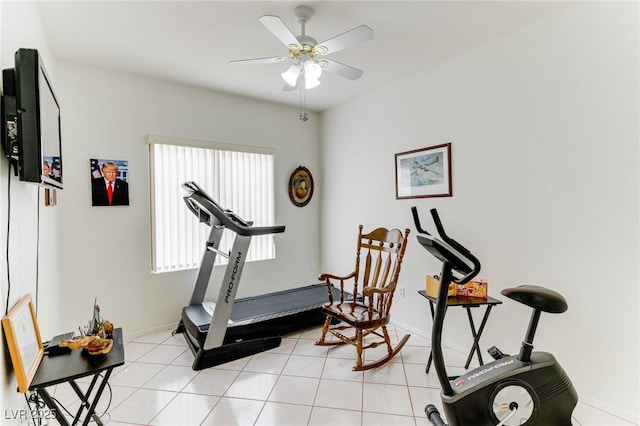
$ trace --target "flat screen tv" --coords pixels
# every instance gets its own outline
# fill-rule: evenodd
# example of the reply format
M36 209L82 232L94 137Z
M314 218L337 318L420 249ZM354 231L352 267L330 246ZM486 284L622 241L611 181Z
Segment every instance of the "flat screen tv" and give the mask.
M17 173L21 181L33 183L47 187L59 189L63 188L62 146L60 119L60 105L45 67L36 49L19 49L15 54L15 68L3 70L3 84L4 92L2 106L3 142L5 153L17 167Z

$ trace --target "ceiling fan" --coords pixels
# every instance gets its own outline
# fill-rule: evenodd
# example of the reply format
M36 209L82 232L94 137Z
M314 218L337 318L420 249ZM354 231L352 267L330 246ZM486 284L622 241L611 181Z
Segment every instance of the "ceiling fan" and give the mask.
M261 16L258 20L280 40L288 48L288 55L262 58L229 61L233 65L282 63L290 60L294 64L281 74L285 84L284 90L294 90L301 86L308 90L320 84L319 78L324 70L331 72L351 80L356 80L362 76L363 70L326 58L325 56L373 38L374 34L372 29L364 24L346 32L319 43L312 37L306 35L306 24L314 14L314 10L310 6L301 5L294 8L294 14L301 25L301 35L295 36L278 16L268 15Z

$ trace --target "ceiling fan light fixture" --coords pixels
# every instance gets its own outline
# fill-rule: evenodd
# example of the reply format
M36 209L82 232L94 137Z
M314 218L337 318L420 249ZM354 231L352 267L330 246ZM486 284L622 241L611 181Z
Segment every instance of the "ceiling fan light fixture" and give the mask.
M286 71L281 74L281 76L286 83L290 86L294 87L296 86L301 73L300 67L296 64L294 64Z
M321 83L319 79L325 69L330 72L351 80L356 80L362 76L363 71L330 59L325 59L320 57L330 53L332 54L373 38L374 34L372 29L364 24L319 43L312 37L306 34L306 24L314 14L313 8L301 4L294 9L294 14L300 24L300 35L296 35L291 31L280 17L273 15L264 15L257 19L277 38L288 48L288 57L284 56L229 61L233 64L261 63L281 63L285 61L290 61L294 64L280 75L285 82L284 91L291 91L300 89L300 96L301 112L304 107L304 91L317 87ZM300 114L305 116L303 121L307 121L306 114Z
M317 79L312 79L305 77L305 89L311 89L317 87L321 82Z
M305 80L318 80L322 73L322 67L316 62L311 60L307 60L304 64Z

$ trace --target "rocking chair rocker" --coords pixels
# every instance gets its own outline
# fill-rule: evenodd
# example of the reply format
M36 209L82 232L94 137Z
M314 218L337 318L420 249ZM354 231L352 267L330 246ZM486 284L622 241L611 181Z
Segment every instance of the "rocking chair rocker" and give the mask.
M357 360L353 370L360 371L379 367L394 357L406 343L410 335L405 335L393 349L386 325L390 319L389 315L406 246L409 229L405 229L404 235L399 229L378 228L367 234L362 233L363 226L359 225L355 270L350 274L343 276L324 273L318 277L327 285L329 301L322 305L322 311L327 314L320 339L314 344L324 346L340 345L346 343L357 347ZM387 355L376 361L363 363L363 351L383 344L386 346ZM334 300L334 291L337 287L339 291L339 300ZM338 339L326 340L327 332ZM349 338L345 333L355 333Z

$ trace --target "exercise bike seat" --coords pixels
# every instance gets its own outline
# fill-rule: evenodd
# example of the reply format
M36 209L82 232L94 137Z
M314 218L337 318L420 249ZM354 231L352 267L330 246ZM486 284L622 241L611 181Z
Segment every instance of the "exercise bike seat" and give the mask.
M532 285L522 285L517 287L509 288L502 290L501 294L514 300L541 311L549 313L563 313L568 309L568 305L564 297L558 293L545 287Z

